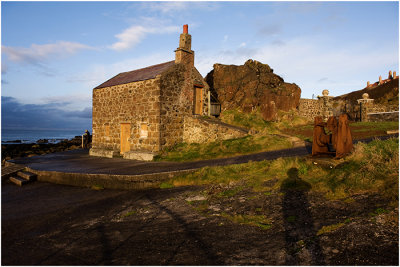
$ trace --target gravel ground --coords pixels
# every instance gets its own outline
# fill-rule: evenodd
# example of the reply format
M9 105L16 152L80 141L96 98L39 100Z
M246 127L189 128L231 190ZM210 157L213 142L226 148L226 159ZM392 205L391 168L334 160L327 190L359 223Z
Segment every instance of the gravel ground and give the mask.
M239 186L235 184L200 187L186 187L140 191L106 190L95 190L37 182L20 188L8 183L2 185L2 265L398 265L398 209L388 210L386 201L377 195L353 195L350 201L331 201L318 194L309 191L306 185L302 191L288 191L283 189L269 192L254 192L245 188L233 195L222 197L219 193ZM237 215L264 216L269 223L263 225L240 223L232 219ZM322 226L340 225L324 233L319 233Z

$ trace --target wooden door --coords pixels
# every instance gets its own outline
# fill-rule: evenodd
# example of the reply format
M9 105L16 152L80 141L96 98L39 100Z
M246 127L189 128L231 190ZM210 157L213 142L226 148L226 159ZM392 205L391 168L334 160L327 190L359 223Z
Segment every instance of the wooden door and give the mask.
M125 152L130 151L130 144L128 139L130 138L130 124L128 123L122 123L121 126L121 149L120 153L121 155Z
M203 111L203 88L197 87L195 87L195 110L194 114L199 114L201 115Z

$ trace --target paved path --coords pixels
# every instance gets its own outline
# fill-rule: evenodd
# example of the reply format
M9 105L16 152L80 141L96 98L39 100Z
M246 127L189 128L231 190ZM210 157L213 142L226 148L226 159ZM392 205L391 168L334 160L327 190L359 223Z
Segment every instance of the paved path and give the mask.
M158 173L195 169L210 166L220 166L245 163L251 161L273 160L282 157L288 157L305 156L311 154L311 144L299 147L275 151L271 151L252 154L226 158L196 161L192 162L146 162L134 160L130 160L119 158L108 158L92 157L88 155L88 150L81 149L43 155L39 156L11 160L11 162L23 165L35 170L44 171L54 171L72 173L107 174L126 175L136 175ZM399 135L386 135L378 138L385 139ZM368 142L374 139L369 137L369 139L357 140L354 143L361 141Z
M245 163L249 161L258 161L275 159L281 157L304 156L311 153L311 146L300 147L276 151L272 151L226 158L206 160L191 162L146 162L134 160L130 160L119 158L107 158L93 157L88 155L88 150L80 149L26 158L15 159L10 162L12 162L23 165L35 170L46 171L53 171L73 173L107 174L126 175L135 175L168 172L201 168L207 166L218 166Z

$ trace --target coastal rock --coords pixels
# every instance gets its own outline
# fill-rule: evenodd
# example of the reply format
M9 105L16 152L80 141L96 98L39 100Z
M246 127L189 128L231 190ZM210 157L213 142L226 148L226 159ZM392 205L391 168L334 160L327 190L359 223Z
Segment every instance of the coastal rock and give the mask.
M245 112L250 112L259 108L265 120L270 121L275 119L278 110L288 111L297 108L299 104L301 89L295 84L285 83L283 78L273 73L273 70L267 64L263 64L255 60L248 59L243 66L232 65L214 64L213 69L205 78L210 87L213 94L217 95L218 100L221 104L221 110L233 109L238 108Z

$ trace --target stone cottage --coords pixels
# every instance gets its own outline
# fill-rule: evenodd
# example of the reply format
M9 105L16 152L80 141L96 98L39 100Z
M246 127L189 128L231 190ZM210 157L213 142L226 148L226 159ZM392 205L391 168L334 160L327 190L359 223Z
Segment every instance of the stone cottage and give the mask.
M183 25L183 34L180 34L179 46L175 51L175 60L136 70L121 73L101 84L93 89L93 112L92 117L93 129L92 148L89 155L96 156L110 157L121 155L125 158L151 160L154 154L165 147L169 147L184 141L185 122L202 115L207 115L209 106L208 99L209 87L199 72L194 66L194 53L191 49L191 36L188 32L188 25Z

